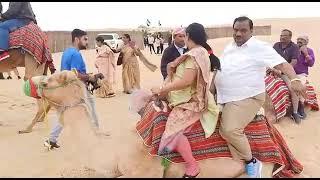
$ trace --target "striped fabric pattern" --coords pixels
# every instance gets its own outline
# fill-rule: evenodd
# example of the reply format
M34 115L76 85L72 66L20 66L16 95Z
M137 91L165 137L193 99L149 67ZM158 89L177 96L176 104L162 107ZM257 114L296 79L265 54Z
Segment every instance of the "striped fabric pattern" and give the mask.
M291 100L289 90L285 82L279 77L275 77L271 75L269 75L265 77L266 89L267 94L269 95L273 103L276 115L276 119L279 120L286 115L287 112L291 105ZM309 81L308 83L307 81L306 88L307 98L304 103L308 106L310 106L311 110L318 111L319 111L319 107L314 88Z
M305 100L305 104L309 106L310 106L311 110L318 111L319 111L319 107L318 102L316 96L315 90L313 86L312 86L310 82L307 81L307 86L306 84L307 90L306 89L307 93L307 99Z
M276 119L278 120L286 115L287 111L291 105L290 95L289 90L285 83L281 78L277 78L271 75L269 75L265 77L266 91L267 93L270 97L274 106L275 111L276 115Z
M254 157L255 157L263 162L275 163L276 167L274 170L274 177L293 177L293 175L301 173L303 169L302 165L294 158L281 134L266 120L264 116L256 116L255 120L248 125L245 129L245 134L247 135ZM231 158L231 154L227 145L226 141L222 138L218 132L219 126L219 122L213 135L208 138L205 138L204 131L199 120L197 122L192 125L191 131L185 134L189 140L194 157L198 161L206 159L226 157ZM136 125L136 129L138 134L149 149L149 154L153 156L159 156L157 153L162 135L165 129L166 123L169 113L155 111L151 103L149 103L145 108L142 118ZM180 154L172 151L171 153L160 156L163 157L174 163L182 163L184 161Z
M32 22L25 26L20 28L10 33L9 38L9 49L16 49L21 48L33 56L37 61L40 64L48 62L53 61L51 54L47 45L47 37L45 33L41 31L41 29L37 25Z

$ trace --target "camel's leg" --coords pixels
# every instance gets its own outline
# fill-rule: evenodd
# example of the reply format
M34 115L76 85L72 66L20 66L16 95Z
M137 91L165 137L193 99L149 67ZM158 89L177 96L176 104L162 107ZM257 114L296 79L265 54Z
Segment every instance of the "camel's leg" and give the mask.
M42 99L38 100L37 99L38 110L36 115L32 121L30 125L28 125L26 129L19 131L19 134L28 133L32 132L32 129L37 122L41 122L44 121L45 116L48 112L50 109L50 105L47 103Z
M34 76L40 76L43 74L44 68L44 64L40 65L39 65L33 57L27 53L26 52L25 59L25 75L24 79L26 80ZM37 99L38 110L36 115L29 126L24 130L18 132L21 134L24 133L28 133L32 132L32 129L35 124L44 120L45 114L47 114L50 109L50 105L47 103L42 99L38 100Z
M32 77L37 76L42 76L44 72L45 68L45 63L41 64L38 64L37 62L30 54L26 53L25 56L25 75L24 79L26 80Z
M38 109L40 108L42 109L37 111L40 112L40 111L43 112L39 118L38 117L37 122L43 122L45 118L45 114L46 116L51 108L50 104L47 103L43 104L44 103L43 100L39 100L42 102L39 104L38 105Z

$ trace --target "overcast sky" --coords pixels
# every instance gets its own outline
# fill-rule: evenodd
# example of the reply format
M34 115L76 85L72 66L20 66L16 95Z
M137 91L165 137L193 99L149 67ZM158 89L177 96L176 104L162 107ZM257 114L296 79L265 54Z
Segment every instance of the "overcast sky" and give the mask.
M146 2L57 2L31 2L32 7L36 15L38 23L43 30L71 30L75 28L88 29L119 28L135 28L142 24L145 25L147 19L151 20L152 26L158 26L159 19L163 27L186 26L193 22L199 22L206 26L222 24L232 24L233 19L241 15L246 15L253 19L268 18L282 18L305 17L320 17L320 2ZM9 2L2 2L5 12L8 7Z

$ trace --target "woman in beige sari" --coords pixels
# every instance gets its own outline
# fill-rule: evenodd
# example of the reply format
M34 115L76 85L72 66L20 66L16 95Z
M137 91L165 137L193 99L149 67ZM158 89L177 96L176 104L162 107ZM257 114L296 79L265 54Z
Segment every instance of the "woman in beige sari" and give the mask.
M122 65L123 69L122 70L123 92L128 94L132 93L134 89L140 89L140 74L139 63L137 57L138 55L140 60L144 63L144 65L152 71L156 71L157 67L149 62L144 56L141 52L139 48L136 47L129 34L125 34L122 38L124 45L117 50L117 52L121 52L123 55L122 61Z
M97 54L95 64L95 66L98 70L98 72L103 74L105 78L101 81L100 88L96 90L96 95L99 97L103 98L110 97L114 97L115 93L113 87L115 83L115 73L116 67L114 54L110 47L105 44L104 45L104 41L103 37L99 36L96 39L97 48L96 49Z
M188 139L185 135L192 127L196 122L200 121L205 133L206 138L210 137L213 133L218 119L218 108L213 96L209 90L209 82L210 70L212 71L220 69L220 64L218 59L213 54L210 46L206 43L207 39L204 27L200 24L194 23L189 25L186 30L187 44L189 51L172 62L167 65L168 71L168 75L163 86L161 87L154 87L151 91L160 97L165 97L169 104L169 107L172 109L167 120L165 130L161 138L161 139L158 151L158 155L164 155L170 152L175 151L179 153L186 162L184 178L195 178L200 172L199 166L198 164L193 156L190 144Z

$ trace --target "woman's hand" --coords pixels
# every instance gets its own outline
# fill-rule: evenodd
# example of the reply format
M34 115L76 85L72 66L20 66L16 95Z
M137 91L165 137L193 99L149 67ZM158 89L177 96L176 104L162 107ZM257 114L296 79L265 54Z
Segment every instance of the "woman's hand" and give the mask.
M153 95L159 95L161 93L161 89L158 87L155 87L151 88L151 91Z
M153 96L157 96L161 99L165 98L166 96L166 92L161 89L163 88L157 87L153 87L152 89L151 87L151 91L153 95Z

